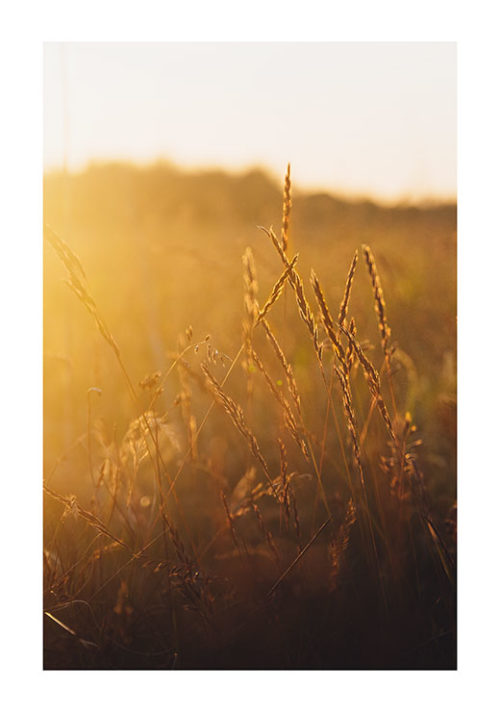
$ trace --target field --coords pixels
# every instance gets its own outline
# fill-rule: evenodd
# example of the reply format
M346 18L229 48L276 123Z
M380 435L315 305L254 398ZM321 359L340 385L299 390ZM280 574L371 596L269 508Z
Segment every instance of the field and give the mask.
M448 669L456 668L456 205L385 206L298 191L286 176L283 186L258 169L232 176L219 171L183 172L167 163L142 168L125 164L92 165L80 174L50 173L44 179L44 662L45 669Z

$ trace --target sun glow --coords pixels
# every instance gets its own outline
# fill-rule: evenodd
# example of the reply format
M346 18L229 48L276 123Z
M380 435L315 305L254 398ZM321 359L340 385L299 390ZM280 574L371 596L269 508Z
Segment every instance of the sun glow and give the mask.
M224 43L104 44L45 44L45 165L78 168L93 160L122 159L143 163L162 158L190 167L217 166L235 170L259 164L279 175L290 160L297 183L304 188L319 188L389 200L430 198L456 198L456 89L455 44L449 43Z

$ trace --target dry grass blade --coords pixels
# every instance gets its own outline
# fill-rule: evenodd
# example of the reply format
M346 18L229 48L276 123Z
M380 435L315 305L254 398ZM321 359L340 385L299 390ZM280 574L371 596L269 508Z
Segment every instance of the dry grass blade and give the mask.
M454 581L452 572L454 568L454 564L440 535L430 517L424 517L424 521L435 545L441 563L446 575L451 583L453 584Z
M318 338L318 331L312 311L305 296L302 280L296 272L293 269L290 274L295 276L292 282L300 315L307 327L312 338L315 350L319 355L320 349Z
M44 225L44 236L54 248L58 255L65 265L69 273L75 276L76 279L81 281L86 284L86 275L83 267L78 257L71 249L64 240L57 235L49 225Z
M245 346L245 354L246 356L244 366L246 371L247 381L247 404L249 407L253 392L253 381L252 376L254 369L252 358L252 353L253 349L252 344L253 332L259 313L259 307L257 299L258 288L255 264L251 248L247 247L242 259L243 263L244 297L244 302L245 314L243 320L243 342Z
M123 363L119 348L104 320L98 310L96 304L89 291L84 271L79 259L66 242L55 233L47 224L44 228L44 236L53 247L66 268L69 276L68 285L76 295L81 302L93 317L100 332L115 354L132 396L135 401L137 398L135 389Z
M185 467L186 463L190 456L190 449L188 449L182 459L175 475L166 494L167 499L173 491L175 496L174 488ZM215 404L213 401L208 408L198 427L196 432L193 437L193 441L196 445L201 432L204 427ZM233 359L226 373L222 382L223 386L235 367L244 349L244 345L241 345L237 353ZM207 381L190 369L190 374L194 377L200 387L204 390L213 395L213 390L207 385Z
M286 282L292 270L293 271L298 260L298 254L296 254L288 267L286 267L282 274L273 287L270 295L266 302L260 311L258 316L257 323L260 323L265 317L273 305L280 297Z
M289 403L275 384L258 355L254 350L252 356L254 362L263 375L271 391L283 410L285 424L297 444L302 452L307 461L310 459L306 444L300 434L298 428L297 424Z
M285 253L272 228L268 229L260 227L270 238L285 266L290 268L288 279L294 291L300 316L306 325L312 338L316 353L320 355L320 347L318 339L318 331L312 311L305 296L303 283L297 271L293 268Z
M343 327L341 327L342 332L346 335L363 368L370 392L375 400L392 440L396 442L396 437L388 410L381 394L380 378L377 371L364 352L360 345L349 331Z
M252 501L251 503L251 507L255 514L257 518L259 527L273 556L274 556L277 562L279 563L281 559L279 552L274 542L272 534L265 524L261 513L256 503Z
M68 285L74 292L85 307L94 318L101 333L118 356L119 350L117 345L103 320L98 313L96 304L89 291L85 273L79 259L66 242L61 238L49 227L45 225L44 236L53 247L66 268L69 276Z
M328 502L321 479L321 474L318 468L308 432L305 426L301 410L298 390L293 371L269 325L265 319L262 323L271 342L277 356L285 371L289 390L294 400L300 420L301 428L301 434L299 434L293 416L287 411L285 421L293 436L307 461L311 460L313 465L320 489L321 495L326 511L330 513ZM273 392L276 390L273 383L272 388Z
M189 558L184 545L177 529L170 521L166 514L163 514L165 525L168 531L170 540L172 543L176 553L177 559L188 568L192 568L194 562Z
M332 317L329 310L325 297L318 279L313 270L311 270L311 281L321 313L323 323L328 336L334 347L336 353L344 369L345 366L345 354L344 349L336 333Z
M243 275L245 287L245 291L244 302L247 322L249 330L255 325L259 312L257 297L258 287L255 263L251 248L247 247L242 259L243 263Z
M227 501L226 497L223 491L221 489L221 498L224 508L226 516L228 522L228 526L231 534L231 537L236 548L239 550L239 545L238 543L236 531L234 526L233 517L230 511Z
M201 368L207 379L207 385L215 398L223 407L228 414L231 420L237 429L243 436L246 440L252 453L262 466L265 475L271 487L272 492L275 493L273 481L266 461L261 451L255 436L246 424L241 407L228 395L223 390L219 383L210 372L205 364L201 364Z
M80 644L85 648L93 648L97 649L100 647L95 643L80 637L75 631L56 617L51 613L45 610L44 614L55 623L64 630L70 635L77 639Z
M299 414L301 413L300 397L293 370L278 342L268 322L265 319L261 322L276 355L282 366L285 372L288 388Z
M374 257L372 252L369 246L363 245L362 247L373 287L375 308L378 320L378 324L383 348L386 355L390 354L389 343L391 332L387 322L385 301Z
M178 397L179 399L182 417L184 422L188 439L190 454L192 460L197 460L198 454L197 445L195 435L197 428L196 418L192 410L192 391L190 385L190 375L189 368L184 360L180 360L178 364L178 370L181 386L181 390Z
M352 285L358 259L358 251L356 250L352 261L349 270L346 282L343 298L340 307L339 311L338 320L339 325L346 326L346 317Z
M271 596L282 582L285 579L300 560L330 522L332 518L331 515L319 528L311 538L304 548L301 550L297 556L286 569L272 586L268 593L268 596Z
M354 349L350 340L349 339L346 354L346 361L349 372L352 368L354 363L355 353ZM352 336L355 340L357 331L356 332L356 327L354 318L351 318L349 325L349 332Z
M291 200L291 190L290 167L290 163L288 163L287 172L285 176L283 196L283 204L282 227L281 234L283 251L286 252L289 240L289 217L292 203Z
M350 434L353 448L353 454L358 470L361 484L364 490L365 484L364 474L361 459L360 445L356 420L352 399L352 395L348 378L344 370L335 366L335 370L341 385L343 400L344 411L346 416L348 430Z
M356 521L356 509L352 497L348 503L345 516L337 534L329 547L329 551L331 567L330 578L330 589L334 591L337 587L339 574L343 564L350 539L350 532Z
M81 507L74 496L69 497L65 497L53 491L45 483L42 488L49 496L65 505L67 511L72 513L86 521L93 527L128 551L134 553L128 544L114 535L98 517Z
M278 438L278 442L280 450L280 470L281 492L281 499L285 520L287 530L289 530L290 515L289 498L288 494L289 486L289 479L287 475L288 467L287 454L285 445L281 438Z

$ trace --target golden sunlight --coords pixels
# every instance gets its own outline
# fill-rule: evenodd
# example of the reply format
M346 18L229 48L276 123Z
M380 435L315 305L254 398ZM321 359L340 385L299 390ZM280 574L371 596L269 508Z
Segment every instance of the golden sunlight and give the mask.
M44 587L44 669L273 670L456 669L456 327L455 46L447 44L89 44L45 46L44 299Z

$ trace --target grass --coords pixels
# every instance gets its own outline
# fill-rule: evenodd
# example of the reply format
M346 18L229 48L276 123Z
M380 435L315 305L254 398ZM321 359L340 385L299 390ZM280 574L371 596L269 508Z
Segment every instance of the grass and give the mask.
M442 329L453 314L453 251L448 248L455 214L444 208L382 210L367 204L348 206L322 196L293 196L289 166L285 177L280 238L267 226L242 251L224 235L237 218L221 221L200 185L223 196L236 191L238 179L202 175L193 203L196 218L177 210L170 190L168 216L146 210L145 200L155 200L155 210L167 209L155 199L172 183L171 169L94 168L77 177L47 176L45 191L45 286L44 665L51 669L453 669L456 665L456 537L455 518L453 333ZM381 243L384 268L378 269L375 249L357 244L348 255L346 240L310 239L296 251L295 211L299 228L313 205L322 216L333 210L343 227L360 220L366 234L371 221L377 236L392 221L402 233L420 229L422 244ZM426 275L431 292L419 302L418 266L425 264L428 233L433 233L436 251L448 255L445 285ZM57 257L78 300L61 300ZM62 184L73 199L71 220L58 213ZM263 178L250 173L249 203L261 195ZM108 238L88 249L93 222ZM101 196L104 177L115 176L115 195ZM65 220L78 238L61 238ZM436 366L436 351L447 366L446 378ZM201 245L191 239L193 229L208 239ZM81 245L86 258L78 258L73 243ZM210 239L219 223L223 237ZM123 223L126 237L113 235ZM347 277L334 281L342 265ZM385 290L385 271L393 278ZM135 203L123 198L131 189ZM238 285L231 280L238 264ZM400 300L393 309L388 295ZM169 339L176 347L164 353ZM175 247L176 233L185 239ZM446 299L434 299L439 288Z

